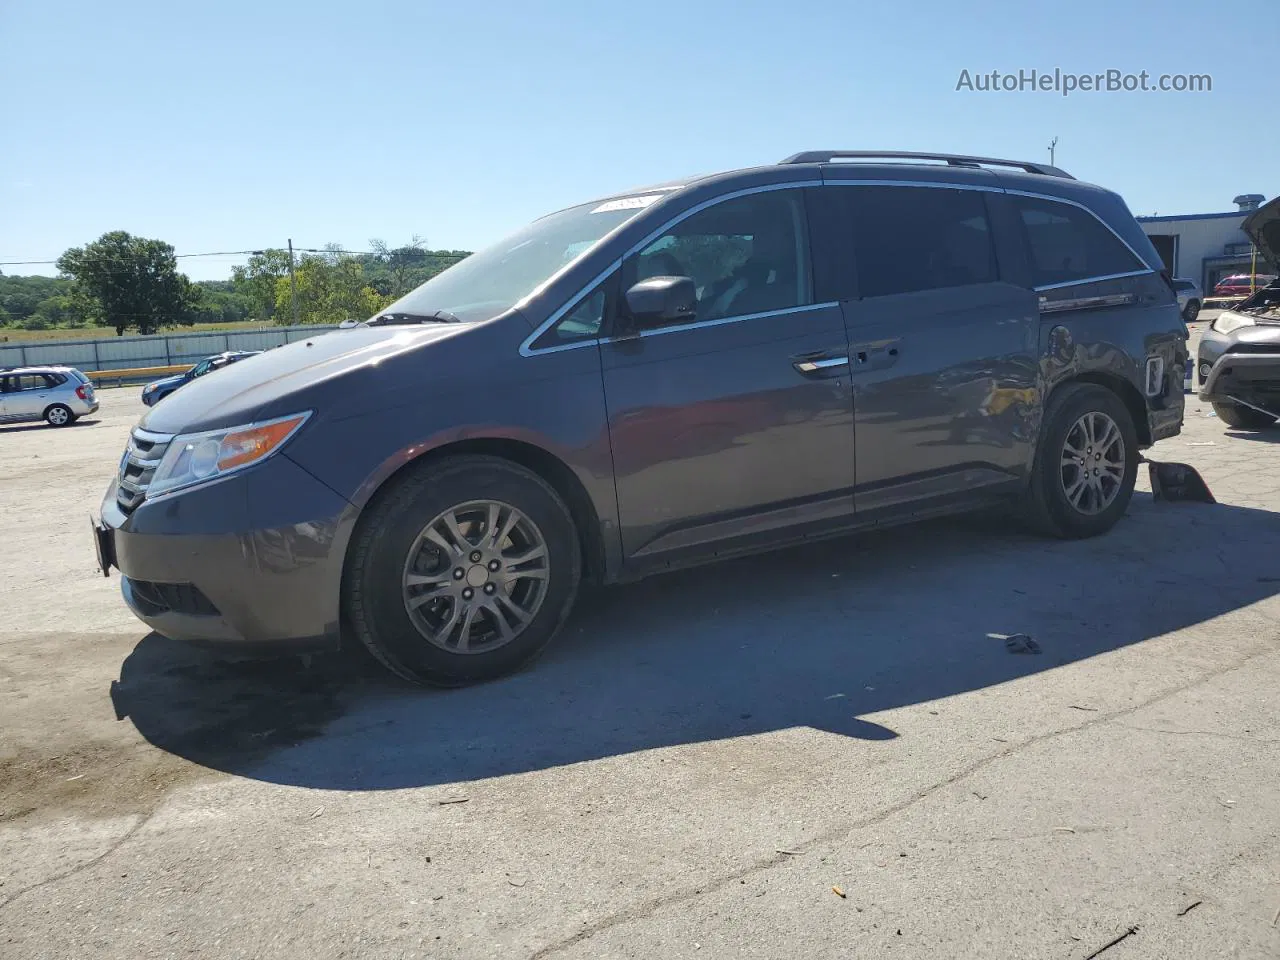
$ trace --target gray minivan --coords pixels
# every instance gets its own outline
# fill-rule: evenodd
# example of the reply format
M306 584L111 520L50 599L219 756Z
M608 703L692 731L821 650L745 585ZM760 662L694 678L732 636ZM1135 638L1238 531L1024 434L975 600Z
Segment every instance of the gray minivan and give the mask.
M553 213L439 274L367 322L266 352L188 386L146 414L135 429L94 529L101 570L119 567L125 601L144 622L168 638L301 650L338 645L341 624L393 672L414 681L456 686L515 670L541 650L567 618L582 580L604 584L779 545L1003 503L1016 505L1036 527L1055 537L1087 537L1108 531L1127 509L1142 449L1181 430L1187 334L1169 276L1120 196L1043 165L954 155L806 152L774 164L629 191Z

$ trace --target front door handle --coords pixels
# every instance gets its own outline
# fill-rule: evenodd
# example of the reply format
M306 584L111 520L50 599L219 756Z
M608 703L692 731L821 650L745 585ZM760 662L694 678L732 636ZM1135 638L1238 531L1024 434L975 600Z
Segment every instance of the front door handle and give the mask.
M848 365L850 361L848 356L834 356L805 359L800 359L793 361L793 365L797 371L808 374L841 367Z
M792 355L790 359L794 369L802 374L811 377L829 375L839 373L841 369L849 366L850 358L847 351L839 348L835 348Z

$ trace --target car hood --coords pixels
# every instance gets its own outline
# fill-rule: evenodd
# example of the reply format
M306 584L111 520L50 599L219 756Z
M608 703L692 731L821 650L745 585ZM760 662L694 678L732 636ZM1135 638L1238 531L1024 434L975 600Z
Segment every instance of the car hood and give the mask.
M1272 265L1280 266L1280 195L1253 211L1244 221L1241 227L1255 244L1260 252Z
M308 409L307 405L330 380L364 373L363 383L351 385L353 395L377 390L386 378L375 375L380 366L403 354L466 331L467 324L430 324L410 327L360 327L324 333L252 356L196 379L145 414L138 426L144 429L166 434L195 432L246 423Z
M147 384L145 390L149 390L178 385L184 380L186 374L180 374L158 379Z

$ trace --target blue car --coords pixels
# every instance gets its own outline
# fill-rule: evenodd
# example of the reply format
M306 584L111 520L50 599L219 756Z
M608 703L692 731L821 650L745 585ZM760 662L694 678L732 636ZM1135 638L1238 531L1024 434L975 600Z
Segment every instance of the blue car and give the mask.
M205 358L184 373L161 379L147 384L142 391L142 400L145 405L152 406L187 383L195 379L251 356L256 355L262 351L228 351Z

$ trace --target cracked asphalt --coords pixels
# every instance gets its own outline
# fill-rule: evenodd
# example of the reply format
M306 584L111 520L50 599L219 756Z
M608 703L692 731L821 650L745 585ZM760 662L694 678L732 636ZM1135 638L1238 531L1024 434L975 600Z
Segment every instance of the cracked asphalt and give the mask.
M1197 466L1220 501L1217 505L1154 503L1144 475L1129 515L1110 536L1078 544L1038 540L997 517L964 518L741 560L589 595L554 648L528 672L479 688L445 692L410 689L354 653L302 662L229 661L148 635L119 602L117 581L94 575L88 524L138 413L136 390L107 390L97 419L63 431L0 425L0 610L0 958L597 958L1084 958L1280 957L1280 432L1230 432L1192 397L1184 434L1148 454ZM1030 634L1039 653L1010 653L1004 636Z

